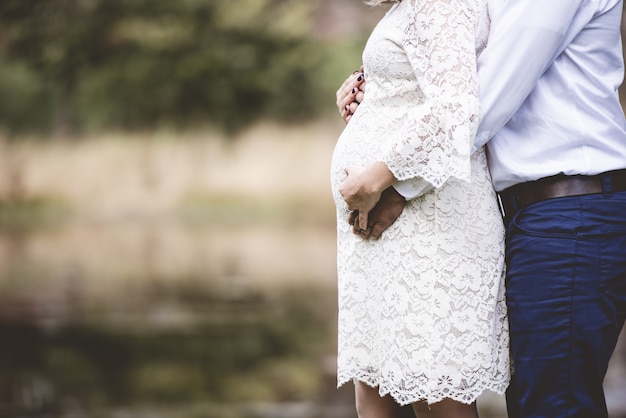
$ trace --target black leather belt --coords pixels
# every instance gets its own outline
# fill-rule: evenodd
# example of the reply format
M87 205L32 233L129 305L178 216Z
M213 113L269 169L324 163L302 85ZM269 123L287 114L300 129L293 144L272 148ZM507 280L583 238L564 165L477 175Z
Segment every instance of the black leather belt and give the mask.
M603 183L606 178L612 192L626 191L626 169L607 172L592 176L578 175L574 175L570 176L562 174L557 175L519 184L506 189L500 194L505 214L510 214L514 212L516 208L522 207L545 200L555 198L599 193L603 193Z

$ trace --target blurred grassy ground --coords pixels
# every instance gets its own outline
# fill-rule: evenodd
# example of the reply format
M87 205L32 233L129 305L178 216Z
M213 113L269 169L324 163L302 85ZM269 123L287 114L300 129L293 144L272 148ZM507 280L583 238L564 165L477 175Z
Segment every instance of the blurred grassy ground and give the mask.
M130 134L110 134L84 137L63 141L42 141L32 138L9 142L0 140L0 201L8 211L10 203L48 201L53 206L67 208L75 217L102 219L110 218L197 215L206 210L205 216L229 217L238 213L247 216L264 216L270 213L288 217L287 208L301 215L322 219L331 205L328 174L332 149L342 127L338 119L284 128L269 124L260 124L241 133L231 140L213 132Z

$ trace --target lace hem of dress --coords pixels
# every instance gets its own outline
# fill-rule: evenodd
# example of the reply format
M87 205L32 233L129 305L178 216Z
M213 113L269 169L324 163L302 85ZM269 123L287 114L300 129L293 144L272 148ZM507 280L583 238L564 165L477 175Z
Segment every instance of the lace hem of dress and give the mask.
M442 375L439 380L439 386L435 389L429 389L425 388L421 390L412 389L404 391L400 390L396 385L380 382L378 375L370 374L363 372L354 372L339 375L337 381L338 388L350 381L356 380L374 388L378 387L380 396L390 395L399 405L408 405L416 402L425 401L429 404L435 404L445 399L449 399L466 404L471 404L476 401L478 397L486 391L490 391L502 396L505 392L509 384L509 380L508 376L502 376L502 381L497 381L491 377L481 376L473 379L475 384L470 388L460 388L454 385L452 381L446 381L450 378Z

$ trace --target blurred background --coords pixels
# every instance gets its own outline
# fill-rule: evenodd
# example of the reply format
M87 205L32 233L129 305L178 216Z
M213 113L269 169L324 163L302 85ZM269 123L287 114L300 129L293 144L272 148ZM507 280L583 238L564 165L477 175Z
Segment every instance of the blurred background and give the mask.
M367 35L385 9L373 9L357 0L4 0L0 2L0 417L311 418L355 418L351 386L335 389L336 322L335 223L328 173L332 148L344 125L335 111L335 90L357 68ZM626 349L622 341L612 361L606 383L612 418L626 417ZM503 398L486 394L478 403L484 417L505 418Z

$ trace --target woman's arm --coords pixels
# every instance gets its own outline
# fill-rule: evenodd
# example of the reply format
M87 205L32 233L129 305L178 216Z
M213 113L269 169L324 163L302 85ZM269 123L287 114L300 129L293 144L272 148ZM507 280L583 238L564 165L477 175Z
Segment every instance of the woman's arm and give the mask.
M410 15L403 46L417 79L423 102L414 104L407 102L406 117L396 136L380 139L386 142L385 150L380 160L364 168L350 167L340 190L350 209L359 211L358 227L362 229L367 229L367 213L375 206L384 190L401 179L420 178L426 183L438 188L451 177L467 180L470 174L470 149L479 120L474 29L476 13L467 2L460 0L440 0L431 2L417 2L411 5Z
M409 23L405 31L403 46L418 83L420 102L407 101L405 105L406 114L397 134L384 139L384 150L379 160L384 163L398 180L421 178L434 187L440 187L451 178L468 181L470 177L470 151L480 119L480 106L478 100L478 82L476 70L476 35L475 28L482 12L475 9L475 2L464 0L411 1Z

